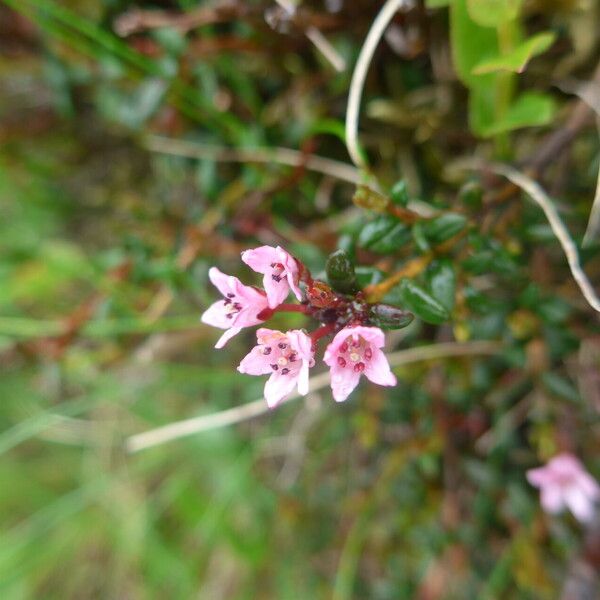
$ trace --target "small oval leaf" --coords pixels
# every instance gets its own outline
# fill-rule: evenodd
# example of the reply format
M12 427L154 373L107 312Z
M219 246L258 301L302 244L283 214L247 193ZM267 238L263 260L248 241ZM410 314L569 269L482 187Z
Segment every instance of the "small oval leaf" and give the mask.
M400 285L400 290L403 302L406 307L424 321L434 324L440 324L448 320L450 315L448 311L440 302L430 295L427 291L410 279L403 279Z
M374 304L369 307L369 320L372 325L385 329L398 329L406 327L415 319L413 314L398 307L387 304Z

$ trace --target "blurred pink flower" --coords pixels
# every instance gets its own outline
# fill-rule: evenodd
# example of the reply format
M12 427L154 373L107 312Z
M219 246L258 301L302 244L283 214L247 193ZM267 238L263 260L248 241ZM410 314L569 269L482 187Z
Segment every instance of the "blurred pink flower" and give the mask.
M202 322L212 326L226 330L217 342L214 348L221 348L244 327L255 325L264 322L256 316L269 306L264 293L252 287L244 285L235 277L224 274L213 266L209 271L209 278L225 298L214 303L205 311L201 317Z
M264 274L263 283L267 296L270 308L275 308L287 298L290 288L298 300L302 300L301 292L298 286L299 270L298 265L294 257L280 247L262 246L257 248L244 251L241 256L242 260L255 271Z
M541 504L545 511L555 514L568 507L577 519L582 522L589 522L594 517L594 503L600 499L600 486L596 481L585 469L581 463L573 454L563 453L554 457L543 467L530 469L526 474L529 484L541 489Z
M324 360L331 370L331 383L334 399L338 402L344 401L358 384L362 373L375 384L386 386L394 386L397 382L396 378L391 371L387 359L381 349L385 341L383 331L376 327L354 326L339 331L325 351Z
M279 331L262 328L257 331L257 344L241 362L238 368L239 372L251 375L272 374L265 385L264 394L269 407L274 407L297 387L300 394L305 396L308 392L309 378L309 368L314 365L314 355L311 338L300 330L294 330L283 333Z

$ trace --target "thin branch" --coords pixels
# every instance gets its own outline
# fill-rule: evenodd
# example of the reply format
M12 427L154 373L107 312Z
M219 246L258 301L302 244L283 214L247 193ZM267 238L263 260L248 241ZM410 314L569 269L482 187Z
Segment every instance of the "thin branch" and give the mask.
M305 35L313 44L316 48L333 67L336 71L341 72L346 69L346 63L344 59L321 32L321 31L311 24L305 31ZM292 17L297 9L294 3L289 0L274 0Z
M600 313L600 301L587 277L581 268L577 248L560 217L551 199L540 185L528 176L521 172L507 165L499 164L489 164L477 158L458 161L452 165L453 167L478 170L487 169L505 177L528 194L543 211L565 254L571 272L583 295L591 307Z
M347 150L354 164L361 168L367 168L359 149L358 138L358 124L361 99L367 73L374 53L387 27L394 15L400 8L409 6L411 0L387 0L379 13L373 22L362 47L354 69L349 91L345 125Z
M148 136L143 143L143 146L150 151L172 155L192 158L214 160L218 162L241 162L269 163L273 162L292 167L301 167L356 185L362 181L359 171L353 166L324 157L313 155L308 155L299 151L280 147L230 148L203 144L158 136Z
M587 227L582 242L583 247L587 246L597 238L600 233L600 168L599 166L595 195L593 202Z
M239 423L266 414L270 410L262 397L252 402L215 413L196 417L176 422L129 437L126 441L126 448L128 452L133 453L201 432ZM390 365L394 367L420 361L452 357L485 354L496 354L503 347L497 342L475 341L467 343L447 343L418 347L400 351L390 354L388 358ZM330 381L329 371L314 376L310 380L310 393L328 386ZM299 395L295 393L288 397L286 402L297 399Z

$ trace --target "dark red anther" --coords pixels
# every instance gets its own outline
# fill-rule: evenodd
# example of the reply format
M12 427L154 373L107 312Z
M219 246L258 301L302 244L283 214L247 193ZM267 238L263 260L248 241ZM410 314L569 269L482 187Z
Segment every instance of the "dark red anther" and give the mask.
M353 370L356 372L360 372L364 371L365 367L365 364L361 362L358 362L360 363L355 364Z
M346 361L343 357L339 356L337 358L337 362L339 366L344 367L347 365Z

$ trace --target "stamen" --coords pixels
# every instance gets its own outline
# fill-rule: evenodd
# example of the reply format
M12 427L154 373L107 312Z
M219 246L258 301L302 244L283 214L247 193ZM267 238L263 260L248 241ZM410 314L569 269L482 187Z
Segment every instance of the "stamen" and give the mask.
M269 366L273 369L271 370L277 371L278 369L278 365L276 364L272 364Z
M367 347L364 352L364 355L365 359L370 360L372 357L372 349L369 347Z
M296 359L297 358L297 354L296 353L292 353L287 357L289 361L290 362L294 362Z
M353 370L356 372L360 372L364 371L365 367L365 364L361 362L360 362L355 365L354 366Z
M339 356L337 358L337 362L339 366L344 367L347 365L346 361L343 357Z
M281 372L281 374L285 375L289 373L291 371L287 368L283 368Z
M345 342L341 344L340 348L340 352L344 353L347 352L348 348L348 344Z
M227 296L227 298L234 298L235 296L236 295L232 293L228 293Z
M273 274L271 276L274 281L279 282L281 281L281 277L277 275Z
M278 347L283 350L284 349L288 346L287 345L286 343L280 343L279 342Z
M262 349L262 353L265 355L268 355L272 352L272 348L270 347L265 347Z

